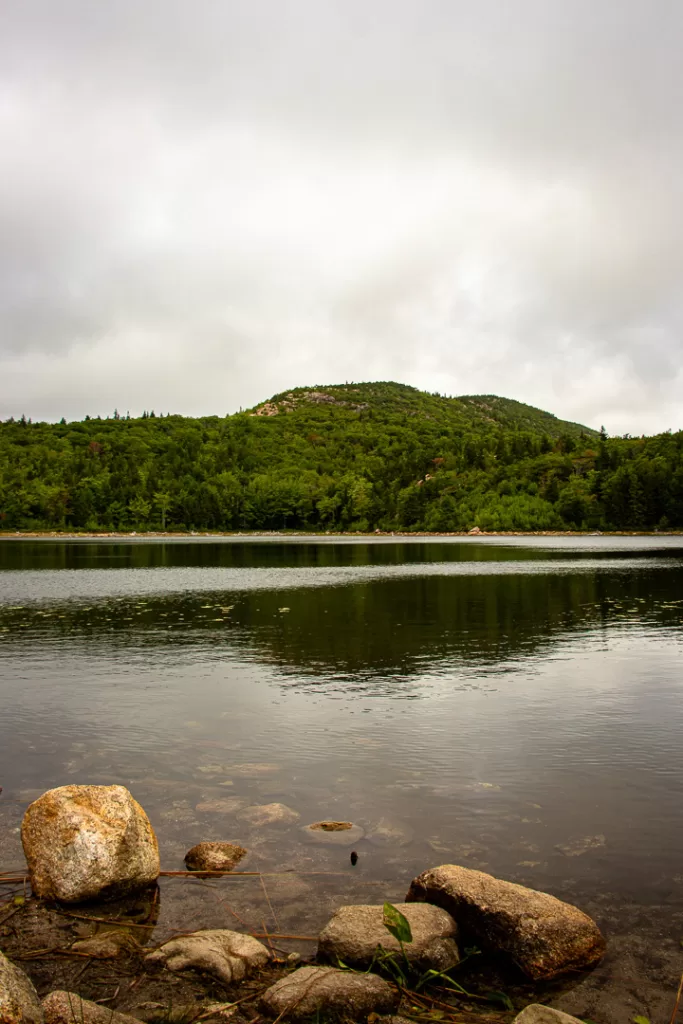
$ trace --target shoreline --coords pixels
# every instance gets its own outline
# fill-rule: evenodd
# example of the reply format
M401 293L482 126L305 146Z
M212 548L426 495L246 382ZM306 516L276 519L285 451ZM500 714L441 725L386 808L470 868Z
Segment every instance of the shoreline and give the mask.
M368 540L376 538L457 538L520 537L683 537L683 530L653 531L622 530L618 531L482 531L477 532L467 531L430 532L426 531L375 531L368 533L353 531L143 531L62 531L57 530L31 531L0 531L0 540L48 539L61 540L93 540L102 539L121 540L170 539L240 539L261 538L290 539L301 538L319 539L350 538Z

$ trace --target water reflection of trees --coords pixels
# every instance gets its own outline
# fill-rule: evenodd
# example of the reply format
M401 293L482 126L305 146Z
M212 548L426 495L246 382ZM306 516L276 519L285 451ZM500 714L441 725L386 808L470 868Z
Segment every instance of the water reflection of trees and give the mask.
M349 539L317 542L295 541L284 543L270 541L250 542L237 539L218 542L200 539L189 541L65 541L0 540L0 569L26 570L33 569L165 568L186 566L239 568L324 567L454 562L529 561L541 558L551 561L595 557L595 551L590 549L520 547L472 541L432 542L371 541L366 543ZM652 551L609 551L610 558L652 557ZM680 551L671 548L671 555L680 555Z
M266 663L290 673L321 677L329 675L412 675L436 669L447 659L491 667L530 654L580 632L636 622L647 626L680 628L679 571L662 569L557 572L550 572L396 578L339 586L104 600L89 605L66 603L35 609L0 609L6 644L44 645L59 640L94 655L133 656L147 668L162 657L197 657L204 660L235 658Z

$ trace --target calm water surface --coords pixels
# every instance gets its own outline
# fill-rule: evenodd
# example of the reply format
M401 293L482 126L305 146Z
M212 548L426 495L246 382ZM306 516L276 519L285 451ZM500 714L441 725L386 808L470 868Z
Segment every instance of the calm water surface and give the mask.
M27 803L45 789L68 783L123 783L142 802L159 834L164 868L182 867L184 851L203 838L239 839L251 850L248 869L326 872L330 898L382 883L398 899L415 873L438 863L457 862L589 902L605 893L683 908L683 784L682 701L683 541L679 538L610 538L590 537L434 541L368 540L89 542L0 540L0 870L22 864L17 830ZM311 844L300 827L322 818L348 819L362 827L357 869L350 868L348 847ZM256 824L254 806L281 803L300 817L287 823ZM311 891L303 882L282 899L281 912Z

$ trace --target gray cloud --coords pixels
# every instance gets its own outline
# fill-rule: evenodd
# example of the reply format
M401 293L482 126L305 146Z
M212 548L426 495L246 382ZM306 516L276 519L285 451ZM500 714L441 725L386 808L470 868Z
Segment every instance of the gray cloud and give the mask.
M537 404L566 417L633 433L683 426L680 367L683 258L682 6L676 2L527 0L466 3L461 0L253 0L147 1L10 0L0 15L0 413L49 418L149 408L195 413L234 411L296 384L381 378L452 393L494 392Z

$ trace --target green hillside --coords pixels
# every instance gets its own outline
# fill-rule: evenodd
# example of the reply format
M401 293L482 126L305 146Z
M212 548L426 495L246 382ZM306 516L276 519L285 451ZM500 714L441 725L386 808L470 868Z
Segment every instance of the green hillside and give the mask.
M683 528L683 434L615 439L518 402L494 396L445 397L391 382L296 388L249 410L225 417L156 416L152 411L134 419L118 416L55 424L11 420L0 424L0 530L53 529L376 530L464 530L474 526L494 530Z

